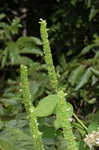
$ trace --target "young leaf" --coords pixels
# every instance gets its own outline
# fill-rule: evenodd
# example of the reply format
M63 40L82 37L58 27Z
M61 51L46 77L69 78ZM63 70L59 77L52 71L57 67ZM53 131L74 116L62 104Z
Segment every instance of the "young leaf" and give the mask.
M43 117L51 115L53 113L57 103L57 95L50 95L46 97L41 100L35 110L36 116L41 117Z

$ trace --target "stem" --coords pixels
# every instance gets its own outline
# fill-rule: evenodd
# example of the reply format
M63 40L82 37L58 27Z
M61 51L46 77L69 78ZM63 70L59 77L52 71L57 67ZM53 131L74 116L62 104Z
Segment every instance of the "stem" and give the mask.
M73 115L76 119L86 131L88 134L88 129L87 128L84 124L77 116L74 112Z

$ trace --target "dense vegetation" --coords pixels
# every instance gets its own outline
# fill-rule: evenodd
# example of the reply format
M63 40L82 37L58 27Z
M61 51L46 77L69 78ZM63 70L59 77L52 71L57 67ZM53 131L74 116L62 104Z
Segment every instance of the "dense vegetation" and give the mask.
M66 108L68 111L67 115L71 124L73 133L77 145L77 149L82 150L97 150L99 147L99 78L99 0L39 0L35 1L31 0L10 0L9 2L5 0L1 0L0 3L0 80L0 145L0 150L36 150L33 146L35 142L32 138L30 128L32 128L33 114L29 114L25 105L24 95L22 91L22 83L24 86L25 80L20 79L24 73L24 68L20 76L20 65L27 66L28 70L28 77L29 89L31 96L31 104L36 113L35 119L37 119L38 124L37 132L40 131L45 150L64 150L69 149L68 144L68 133L65 132L66 114L61 110L65 110L65 106L60 108L61 102L57 102L57 98L61 100L61 90L63 93L63 98L66 102ZM51 49L56 75L50 80L50 73L52 73L51 67L52 63L48 64L46 56L46 52L43 52L44 43L41 39L40 32L40 23L39 25L40 18L46 19L48 28L48 32ZM56 77L58 81L58 86L54 85L56 82ZM56 86L60 90L56 91ZM28 124L30 119L30 125Z

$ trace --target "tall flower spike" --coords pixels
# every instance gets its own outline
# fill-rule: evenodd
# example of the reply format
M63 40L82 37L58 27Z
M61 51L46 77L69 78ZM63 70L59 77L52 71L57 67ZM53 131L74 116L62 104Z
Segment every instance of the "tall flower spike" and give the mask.
M24 101L25 108L30 117L30 127L32 134L34 149L35 150L44 150L44 148L41 137L41 133L39 132L38 125L35 113L35 109L31 102L31 95L29 89L28 82L28 78L27 67L23 65L21 65L21 77L22 89Z
M41 19L41 20L40 24L41 22L40 30L41 36L43 43L43 48L45 56L45 60L47 65L48 72L51 83L54 89L57 90L58 84L57 77L56 76L55 69L53 63L51 51L49 42L48 37L46 26L47 25L46 21Z
M65 95L63 91L59 91L58 94L58 105L57 103L59 114L60 112L62 126L63 130L64 137L66 141L67 146L66 149L67 150L78 150L77 146L76 145L76 141L75 143L73 132L72 134L72 129L69 119L68 113L66 113L67 108L68 110L65 99Z
M47 31L46 26L46 22L45 20L41 20L40 24L41 23L40 33L41 31L41 37L43 41L43 47L45 54L45 60L48 68L48 72L51 82L51 83L54 88L58 93L57 92L58 98L58 104L57 102L58 112L59 112L61 119L60 117L62 124L63 132L65 140L66 140L67 146L66 150L78 150L77 146L76 145L76 141L75 143L74 137L72 132L72 128L70 122L69 123L69 118L68 113L66 113L67 106L64 98L64 92L59 90L60 89L56 89L58 88L58 83L54 67L51 53L50 46L49 44Z

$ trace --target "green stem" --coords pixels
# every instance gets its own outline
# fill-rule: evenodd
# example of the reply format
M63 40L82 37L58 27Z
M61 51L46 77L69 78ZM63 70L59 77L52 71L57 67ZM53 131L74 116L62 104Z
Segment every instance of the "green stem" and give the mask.
M88 134L88 129L87 128L84 124L77 116L74 112L73 115L76 119L86 131Z

